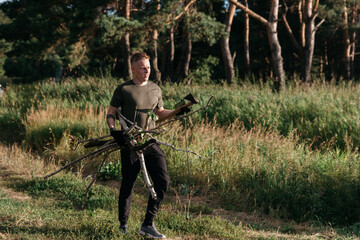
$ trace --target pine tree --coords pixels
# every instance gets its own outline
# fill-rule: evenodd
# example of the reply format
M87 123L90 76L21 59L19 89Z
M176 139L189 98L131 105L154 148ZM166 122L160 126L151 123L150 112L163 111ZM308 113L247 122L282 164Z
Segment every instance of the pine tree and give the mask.
M7 58L6 53L11 51L12 47L12 43L5 40L3 35L1 33L0 40L0 77L4 77L5 75L4 65ZM0 10L0 26L5 26L3 25L8 24L11 22L9 18L5 15L1 9ZM0 31L2 33L5 31L1 30Z

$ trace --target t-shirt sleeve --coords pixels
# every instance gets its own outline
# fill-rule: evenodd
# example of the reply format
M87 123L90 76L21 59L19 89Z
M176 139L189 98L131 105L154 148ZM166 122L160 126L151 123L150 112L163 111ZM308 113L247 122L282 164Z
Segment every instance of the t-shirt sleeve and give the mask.
M160 88L159 87L159 92L158 101L157 108L161 108L164 107L162 96L162 93Z
M122 102L121 85L119 85L115 90L112 97L111 102L110 100L110 105L117 108L121 106Z

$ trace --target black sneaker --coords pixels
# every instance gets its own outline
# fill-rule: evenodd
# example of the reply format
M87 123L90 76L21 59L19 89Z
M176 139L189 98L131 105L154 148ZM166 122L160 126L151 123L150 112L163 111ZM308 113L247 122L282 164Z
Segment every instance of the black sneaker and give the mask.
M127 224L123 224L125 225L121 225L119 228L120 232L122 233L126 233L127 231Z
M157 239L162 239L166 238L166 236L158 232L153 222L153 224L149 226L145 226L143 223L142 225L139 232L141 235L146 236Z

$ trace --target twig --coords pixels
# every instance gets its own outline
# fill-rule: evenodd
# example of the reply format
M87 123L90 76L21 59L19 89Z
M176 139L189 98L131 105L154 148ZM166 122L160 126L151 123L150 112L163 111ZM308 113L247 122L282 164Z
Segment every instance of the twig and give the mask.
M50 174L45 176L44 179L46 179L58 173L67 168L73 164L78 162L90 156L94 155L93 158L100 155L102 153L114 147L118 147L118 149L120 149L117 144L118 143L114 143L109 145L106 144L102 146L97 150L94 151L79 158L73 161L62 167L56 171Z
M74 150L77 150L78 146L82 143L94 141L100 140L108 137L111 137L111 135L108 135L104 136L97 138L86 139L78 142Z
M100 163L96 173L94 175L92 180L88 186L87 186L84 196L82 204L82 209L86 208L85 207L85 203L87 199L87 196L88 192L90 189L92 185L96 180L99 172L100 172L102 167L110 153L114 152L115 151L119 149L113 149L109 151L108 151L103 158L102 162Z
M189 153L193 154L199 157L199 158L206 159L206 158L192 151L188 150L178 149L174 147L176 146L167 143L163 143L163 142L158 141L156 142L162 145L164 145L170 147L175 150L178 151Z

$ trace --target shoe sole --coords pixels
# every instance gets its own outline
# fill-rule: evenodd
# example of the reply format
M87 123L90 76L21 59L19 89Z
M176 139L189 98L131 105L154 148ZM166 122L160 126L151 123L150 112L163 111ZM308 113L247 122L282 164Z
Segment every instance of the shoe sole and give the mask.
M139 233L140 235L149 237L155 239L165 239L166 237L167 236L161 237L157 237L145 232L140 230Z

